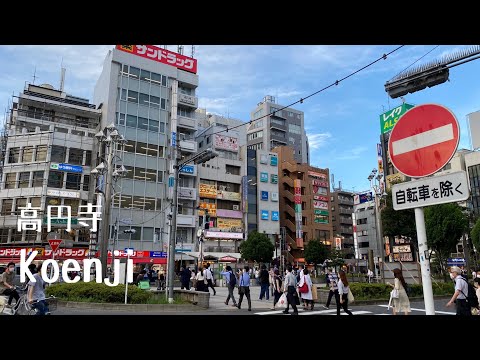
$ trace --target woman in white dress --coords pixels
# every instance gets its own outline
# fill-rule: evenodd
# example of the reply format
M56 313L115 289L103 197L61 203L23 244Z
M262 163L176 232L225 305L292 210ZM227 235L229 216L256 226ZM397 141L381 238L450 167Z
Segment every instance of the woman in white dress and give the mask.
M303 286L305 282L306 283L308 287L308 292L302 293L300 293L301 297L303 301L303 306L305 310L308 309L308 304L310 304L310 310L314 310L314 304L312 294L312 281L310 277L308 269L304 269L303 271L303 275L301 275L299 284L298 285L299 288Z
M394 280L394 284L386 283L391 286L395 289L398 290L399 296L398 298L393 298L393 315L395 315L399 312L403 311L406 316L410 312L411 312L409 299L406 290L407 286L402 273L402 269L394 268L393 273L395 278Z

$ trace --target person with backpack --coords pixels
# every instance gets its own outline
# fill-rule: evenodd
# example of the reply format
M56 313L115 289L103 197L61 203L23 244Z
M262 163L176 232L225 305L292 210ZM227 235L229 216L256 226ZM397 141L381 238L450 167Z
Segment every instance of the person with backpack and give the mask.
M450 275L451 279L455 282L455 291L451 299L446 305L447 307L452 306L455 302L456 306L456 315L465 316L471 316L471 304L467 302L467 295L469 295L469 285L466 279L462 275L462 270L457 266L452 266L450 269Z
M230 266L226 266L225 271L222 271L220 274L224 276L226 284L227 284L228 291L228 295L224 305L228 305L230 298L232 299L233 305L231 306L237 307L237 305L233 292L237 283L237 279L235 274Z

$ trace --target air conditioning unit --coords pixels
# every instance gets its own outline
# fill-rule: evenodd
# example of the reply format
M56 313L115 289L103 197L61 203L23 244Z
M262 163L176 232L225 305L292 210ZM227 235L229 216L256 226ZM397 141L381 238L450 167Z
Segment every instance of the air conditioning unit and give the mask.
M239 211L240 209L239 210L240 206L238 205L233 205L233 210L235 210Z

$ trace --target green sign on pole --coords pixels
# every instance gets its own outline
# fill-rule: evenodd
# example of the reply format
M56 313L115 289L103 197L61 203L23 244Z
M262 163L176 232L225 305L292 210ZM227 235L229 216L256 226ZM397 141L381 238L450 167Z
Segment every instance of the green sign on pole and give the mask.
M381 134L391 131L398 120L405 113L415 105L405 103L401 105L380 115Z

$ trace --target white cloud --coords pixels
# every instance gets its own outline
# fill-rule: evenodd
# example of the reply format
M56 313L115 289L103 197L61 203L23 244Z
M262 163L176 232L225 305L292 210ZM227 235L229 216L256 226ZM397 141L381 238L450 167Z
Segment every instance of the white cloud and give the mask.
M337 160L352 160L361 158L361 154L367 151L367 147L363 146L358 146L351 149L345 151L335 158Z
M328 140L332 138L332 136L330 133L326 132L327 133L318 133L314 134L308 133L307 135L310 149L318 149L326 145L328 141Z

